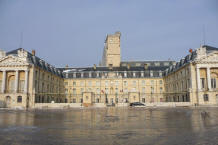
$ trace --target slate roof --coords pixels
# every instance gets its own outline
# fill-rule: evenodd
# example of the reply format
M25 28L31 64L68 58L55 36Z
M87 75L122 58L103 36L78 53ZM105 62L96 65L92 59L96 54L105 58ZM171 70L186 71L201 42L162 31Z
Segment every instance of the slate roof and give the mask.
M32 55L32 54L25 50L27 53L28 61L36 66L40 67L42 69L52 73L60 77L63 77L62 71L49 64L40 58L36 56ZM13 50L6 53L6 55L16 55L14 56L18 55L18 50L22 50L24 48L20 48Z
M97 71L103 71L101 72L106 71L143 71L146 69L143 67L130 67L129 69L126 67L114 67L111 69L108 67L96 67L96 69L93 68L95 67L85 67L81 68L77 67L79 68L57 68L63 71L68 70L72 71L73 72L82 72ZM165 66L162 66L158 67L152 66L147 66L149 67L145 70L161 71L163 71L167 68L169 67Z
M69 78L72 77L73 73L76 73L77 76L81 75L81 72L84 72L84 77L88 77L89 73L92 72L92 77L96 76L97 72L126 72L130 75L127 75L131 77L133 76L132 72L136 72L136 77L138 77L142 74L140 72L144 71L144 76L147 77L160 77L160 71L164 73L161 76L165 76L168 74L177 70L183 66L193 61L194 61L197 56L196 50L194 50L194 51L183 58L179 61L178 62L172 61L122 61L120 67L113 67L112 69L108 67L96 67L96 69L93 68L95 67L81 67L73 68L75 67L69 68L56 68L38 57L33 55L27 51L28 55L29 62L43 69L63 78L66 77L66 72L68 72L69 76ZM214 51L218 51L218 48L206 45L203 45L205 46L201 46L206 48L206 53L209 53ZM13 50L6 53L6 55L16 55L18 54L18 50L20 50L23 48L19 48L14 50ZM145 68L145 63L147 66L147 68ZM153 74L153 76L151 76L151 71Z
M170 73L174 72L179 69L183 66L193 61L194 61L197 56L197 53L195 49L194 51L183 58L174 65L169 66L169 68L167 68L164 74L164 76L165 76ZM206 53L210 53L214 51L218 51L218 48L206 45L201 46L205 48L206 48Z
M83 73L83 78L90 78L89 74L90 75L91 73L91 78L95 78L97 77L97 73L99 73L99 77L103 76L105 72L115 72L119 73L120 76L125 77L124 72L128 73L127 74L126 78L142 77L162 77L162 72L166 70L169 66L164 66L160 64L161 65L155 66L156 65L151 65L146 68L141 66L130 66L129 69L127 64L127 66L115 67L110 68L108 67L96 67L94 70L94 67L73 68L59 68L63 73L66 78L81 78L81 74ZM152 61L148 61L151 63L152 63ZM146 62L148 62L147 60ZM155 62L157 62L156 60ZM67 76L66 74L67 72ZM171 61L170 62L171 64ZM76 75L73 75L74 74ZM143 76L142 75L143 73Z

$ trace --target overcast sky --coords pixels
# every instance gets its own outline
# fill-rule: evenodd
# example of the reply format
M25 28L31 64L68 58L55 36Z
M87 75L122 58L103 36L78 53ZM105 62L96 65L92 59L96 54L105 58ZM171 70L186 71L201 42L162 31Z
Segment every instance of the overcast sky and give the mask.
M178 60L188 54L189 48L198 48L203 42L203 27L205 27L205 40L207 45L218 47L218 0L0 0L0 48L6 51L12 50L21 47L29 51L36 49L36 55L57 67L62 67L67 64L72 67L91 66L94 64L98 64L102 57L104 41L107 34L112 34L117 31L121 31L121 50L122 60L169 60ZM23 33L23 42L21 46L21 33Z

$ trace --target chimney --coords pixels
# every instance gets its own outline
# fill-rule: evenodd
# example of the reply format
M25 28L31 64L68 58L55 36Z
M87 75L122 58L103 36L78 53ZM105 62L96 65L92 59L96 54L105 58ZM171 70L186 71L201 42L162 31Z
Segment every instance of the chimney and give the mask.
M148 64L144 64L144 69L147 70L148 68Z
M32 50L32 55L35 56L35 50Z
M96 70L96 64L94 64L93 69Z
M129 71L130 68L130 64L127 64L127 68Z

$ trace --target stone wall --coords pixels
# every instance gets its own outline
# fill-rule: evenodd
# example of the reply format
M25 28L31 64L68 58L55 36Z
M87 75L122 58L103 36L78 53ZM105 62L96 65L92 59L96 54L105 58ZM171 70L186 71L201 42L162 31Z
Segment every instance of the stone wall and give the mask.
M85 107L81 104L83 103L36 103L34 107L34 108L39 109L56 108L78 108ZM145 105L148 107L180 107L191 106L193 105L189 102L161 102L163 103L159 102L155 102L157 103L146 103ZM91 107L106 107L106 104L102 103L93 103ZM129 103L119 103L115 106L118 107L128 107L129 105Z
M78 108L83 107L81 103L35 103L34 107L32 108L39 109L54 108L54 109L57 108L64 108L62 109L67 108Z
M5 106L5 102L0 100L0 108L5 108L6 104Z

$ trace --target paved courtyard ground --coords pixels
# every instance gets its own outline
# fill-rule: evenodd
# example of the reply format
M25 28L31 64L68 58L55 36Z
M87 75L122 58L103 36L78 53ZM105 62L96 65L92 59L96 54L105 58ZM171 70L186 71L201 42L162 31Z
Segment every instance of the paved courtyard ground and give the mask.
M29 111L15 110L0 110L0 145L78 145L184 145L214 145L218 144L218 108L155 108L151 109L145 108L111 108L95 109L90 109L55 110L33 110Z

